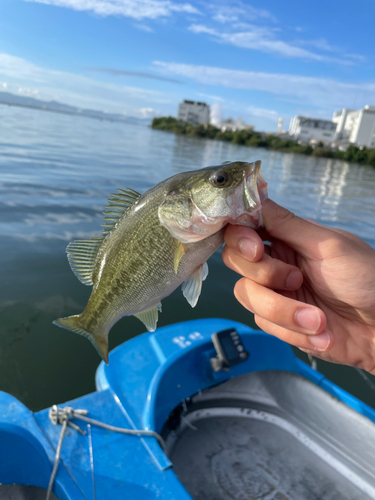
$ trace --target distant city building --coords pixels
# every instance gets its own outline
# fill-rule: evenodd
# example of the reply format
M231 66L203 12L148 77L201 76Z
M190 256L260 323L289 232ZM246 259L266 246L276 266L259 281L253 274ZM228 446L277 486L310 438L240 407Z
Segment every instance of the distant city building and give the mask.
M291 121L289 129L289 135L299 142L315 144L321 141L327 145L333 143L333 147L340 149L347 148L348 144L354 144L359 147L375 148L375 106L366 105L363 109L356 110L344 108L340 111L336 111L333 115L332 121L300 116L295 116Z
M295 116L291 121L289 129L289 133L294 139L304 143L308 143L312 140L319 142L321 141L325 144L329 144L335 139L336 129L336 124L329 120L319 119L301 116Z
M204 124L208 124L210 119L210 107L206 103L195 101L185 100L179 104L178 115L178 119L182 120L192 125Z
M235 124L233 119L231 118L227 118L229 119L222 120L221 125L221 129L223 132L228 131L234 131L235 129Z
M366 105L365 107L359 110L343 109L334 113L332 121L337 124L336 133L336 140L343 142L347 142L355 144L358 146L365 146L369 148L375 148L375 106Z
M222 106L220 102L216 102L211 105L210 110L210 124L218 128L222 127L221 126L222 118Z
M228 119L222 121L221 124L221 129L224 133L226 131L231 131L246 130L250 131L254 130L254 126L252 125L247 124L240 118L238 118L235 122L232 118L228 118Z
M283 118L279 118L278 121L277 130L277 134L281 134L282 132Z

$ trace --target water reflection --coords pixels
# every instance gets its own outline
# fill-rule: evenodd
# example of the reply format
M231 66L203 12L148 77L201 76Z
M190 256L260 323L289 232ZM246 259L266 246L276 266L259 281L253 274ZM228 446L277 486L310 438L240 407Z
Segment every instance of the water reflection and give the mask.
M269 186L270 197L302 216L351 231L375 246L375 169L334 161L238 146L222 142L174 135L145 127L99 121L0 106L1 139L0 147L0 264L2 283L0 290L0 388L16 395L34 408L69 399L94 389L93 382L98 359L95 352L85 339L55 327L50 323L57 317L81 312L91 289L82 285L69 269L65 249L70 240L100 235L103 208L110 193L117 188L129 187L142 192L166 178L180 172L220 164L225 161L249 161L262 160L262 169ZM238 277L224 266L218 252L210 261L210 274L204 285L201 299L195 309L190 308L179 290L163 302L163 312L160 316L160 326L193 318L215 316L232 318L252 325L252 317L233 297L233 287ZM114 327L110 339L112 347L144 330L142 324L135 318L125 318ZM63 371L69 362L69 381ZM79 387L73 380L80 380Z
M291 154L270 153L269 169L266 164L263 169L266 178L269 182L270 194L277 202L286 206L301 216L314 219L318 222L350 231L359 236L375 247L375 202L373 194L375 190L375 169L367 166L362 166L331 159L322 159Z
M170 158L173 174L184 171L211 165L217 165L227 160L252 161L261 158L263 173L269 184L270 197L279 203L286 206L302 217L311 218L323 224L347 230L361 237L375 247L375 203L373 194L375 190L375 169L332 159L317 158L293 154L287 154L239 146L219 141L205 140L171 134L164 134L164 140L171 148L172 154Z

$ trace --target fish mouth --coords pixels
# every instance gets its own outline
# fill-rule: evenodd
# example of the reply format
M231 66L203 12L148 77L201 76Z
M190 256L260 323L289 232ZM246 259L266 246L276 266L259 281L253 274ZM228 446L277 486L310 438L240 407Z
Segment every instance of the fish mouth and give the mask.
M241 225L257 229L263 226L263 220L261 210L263 201L268 197L267 187L268 185L263 176L261 170L261 161L257 161L253 163L249 163L243 171L243 180L236 190L237 191L235 195L237 205L236 216L227 222L234 225Z
M261 210L263 201L268 197L267 184L262 174L261 167L261 161L257 161L253 163L253 168L249 168L244 174L243 188L244 202L245 209L249 212L254 224L256 224L258 228L263 226L263 220Z

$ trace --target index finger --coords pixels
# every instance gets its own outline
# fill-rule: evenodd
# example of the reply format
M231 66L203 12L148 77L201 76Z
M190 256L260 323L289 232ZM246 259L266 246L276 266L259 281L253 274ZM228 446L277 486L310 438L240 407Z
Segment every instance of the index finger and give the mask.
M249 261L256 262L262 258L264 251L264 244L260 236L253 229L242 226L235 226L229 224L226 229L224 236L224 240L226 245Z

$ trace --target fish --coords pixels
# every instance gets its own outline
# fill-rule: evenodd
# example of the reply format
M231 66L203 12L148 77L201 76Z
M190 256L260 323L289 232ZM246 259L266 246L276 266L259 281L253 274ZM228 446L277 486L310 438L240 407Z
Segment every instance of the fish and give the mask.
M241 225L257 229L263 225L261 210L262 202L267 196L267 185L262 174L260 161L250 163L239 161L176 174L141 194L129 188L112 193L104 212L103 236L70 242L66 250L71 269L82 283L93 288L86 307L81 314L57 319L52 323L87 337L108 365L108 337L111 327L123 316L133 315L143 322L148 331L155 331L158 319L158 313L162 311L161 301L181 285L182 292L190 305L195 308L201 292L202 284L208 274L207 260L224 242L224 229L227 224Z

